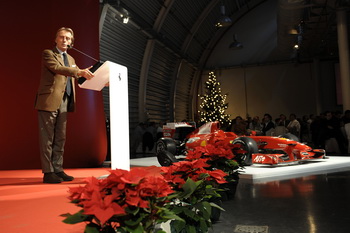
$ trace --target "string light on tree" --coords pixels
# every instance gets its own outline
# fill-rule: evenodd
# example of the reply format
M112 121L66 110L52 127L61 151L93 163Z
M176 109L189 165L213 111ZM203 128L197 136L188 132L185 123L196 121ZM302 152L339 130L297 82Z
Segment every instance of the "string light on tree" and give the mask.
M226 102L227 95L221 94L220 82L218 82L214 72L209 72L209 77L206 83L205 90L205 95L199 97L202 102L200 105L200 110L198 111L200 115L200 122L203 123L216 121L220 122L222 126L227 126L231 124L230 115L225 113L228 107L228 103L224 103Z

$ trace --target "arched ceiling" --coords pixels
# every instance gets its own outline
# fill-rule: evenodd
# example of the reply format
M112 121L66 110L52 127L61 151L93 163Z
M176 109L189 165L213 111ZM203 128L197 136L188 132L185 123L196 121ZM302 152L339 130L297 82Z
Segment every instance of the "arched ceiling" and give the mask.
M112 13L105 18L111 20L110 25L105 27L107 34L114 31L117 36L116 42L110 47L104 47L104 51L113 50L116 57L123 60L114 60L128 66L124 61L130 61L130 65L134 90L138 87L138 93L134 93L133 110L139 114L138 120L142 121L145 117L160 120L171 120L189 118L193 118L197 107L197 96L202 72L211 69L219 69L238 66L253 66L265 64L287 62L308 62L314 59L331 59L337 61L338 57L336 12L342 10L349 12L350 0L149 0L145 1L135 0L100 0L101 5L113 7ZM216 27L217 20L222 17L222 6L225 6L225 15L232 19L232 24L226 27ZM240 49L229 49L235 37L244 46ZM122 28L122 14L129 16L129 22ZM292 48L297 42L299 46L298 50ZM129 35L138 36L136 40ZM128 34L119 35L122 31ZM122 59L117 53L124 55ZM111 22L118 21L118 25ZM110 37L105 36L105 40Z
M201 68L215 68L266 63L295 60L300 61L311 59L316 56L323 58L337 58L336 10L349 7L349 0L156 0L150 1L128 0L104 0L103 3L107 3L118 9L126 9L130 17L130 21L137 25L148 36L157 40L180 57ZM216 21L221 16L220 5L225 6L225 14L231 18L233 22L232 26L221 28L214 27ZM239 50L228 49L233 40L234 36L243 44L243 48ZM299 51L293 50L293 46L298 40L298 34L301 39ZM297 26L303 21L302 27Z

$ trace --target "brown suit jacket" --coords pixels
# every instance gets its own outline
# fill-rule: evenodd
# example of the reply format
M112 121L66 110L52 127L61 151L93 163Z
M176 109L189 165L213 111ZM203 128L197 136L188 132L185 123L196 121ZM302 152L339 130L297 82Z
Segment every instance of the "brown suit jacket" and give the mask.
M67 84L68 76L72 77L71 80L73 89L72 98L68 107L68 111L71 112L75 111L75 104L76 100L75 95L75 87L74 83L75 78L79 78L77 74L80 69L76 66L74 58L68 54L68 60L71 67L66 67L62 58L62 56L56 48L51 50L47 49L43 51L42 56L42 64L41 77L36 99L35 105L35 109L47 111L56 111L59 107L63 98L65 92L65 88Z

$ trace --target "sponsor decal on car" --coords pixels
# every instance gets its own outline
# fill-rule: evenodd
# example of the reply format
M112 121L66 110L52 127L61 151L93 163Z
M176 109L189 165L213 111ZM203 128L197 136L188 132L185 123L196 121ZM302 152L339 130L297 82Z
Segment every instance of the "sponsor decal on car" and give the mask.
M254 162L258 163L262 163L265 159L265 156L259 155L254 158Z

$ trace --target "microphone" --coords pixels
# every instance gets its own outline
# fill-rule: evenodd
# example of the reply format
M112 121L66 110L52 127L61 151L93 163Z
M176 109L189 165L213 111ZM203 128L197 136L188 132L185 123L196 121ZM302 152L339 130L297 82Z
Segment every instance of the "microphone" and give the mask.
M70 45L67 45L68 49L72 49L78 52L91 59L95 61L96 62L101 62L101 61L96 59L81 51L77 49Z

